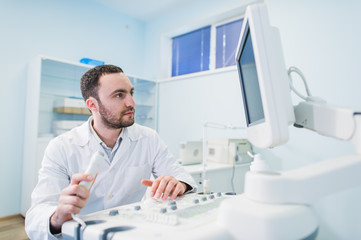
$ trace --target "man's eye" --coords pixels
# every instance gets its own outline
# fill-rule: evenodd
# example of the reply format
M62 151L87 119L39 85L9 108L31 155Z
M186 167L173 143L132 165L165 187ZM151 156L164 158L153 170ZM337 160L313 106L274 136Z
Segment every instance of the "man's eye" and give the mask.
M116 94L115 96L118 98L122 98L123 96L123 94Z

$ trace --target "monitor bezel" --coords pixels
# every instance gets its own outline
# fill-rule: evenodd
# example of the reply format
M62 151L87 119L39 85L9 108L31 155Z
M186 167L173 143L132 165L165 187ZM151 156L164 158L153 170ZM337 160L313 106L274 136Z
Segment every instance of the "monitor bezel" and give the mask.
M246 102L241 73L241 67L239 62L247 34L250 34L252 43L262 102L264 115L264 120L252 124L248 124L248 117L246 115L248 139L255 146L261 148L268 148L278 146L288 141L289 133L288 126L294 122L294 115L287 73L284 61L280 39L278 31L269 24L267 8L264 4L255 4L247 7L236 54L236 63L239 75L245 112L247 115Z

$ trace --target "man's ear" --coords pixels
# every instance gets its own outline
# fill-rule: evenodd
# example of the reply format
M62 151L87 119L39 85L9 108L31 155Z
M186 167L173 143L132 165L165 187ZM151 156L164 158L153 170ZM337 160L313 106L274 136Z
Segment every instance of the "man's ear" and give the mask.
M91 112L98 112L98 104L97 100L93 97L89 97L86 101L86 104L88 108Z

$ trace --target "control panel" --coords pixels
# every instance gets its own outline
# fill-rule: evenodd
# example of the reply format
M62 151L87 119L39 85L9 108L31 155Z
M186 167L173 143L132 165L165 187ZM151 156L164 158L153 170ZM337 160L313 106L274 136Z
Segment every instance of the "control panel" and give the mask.
M186 194L178 197L174 200L164 200L152 198L147 198L143 201L98 212L87 215L81 217L86 225L82 226L74 221L69 221L63 224L62 231L63 236L67 239L132 239L178 239L182 238L191 239L218 239L221 235L223 239L231 238L229 234L217 224L218 207L222 201L235 195L234 193L222 193L218 192L209 194L197 193Z

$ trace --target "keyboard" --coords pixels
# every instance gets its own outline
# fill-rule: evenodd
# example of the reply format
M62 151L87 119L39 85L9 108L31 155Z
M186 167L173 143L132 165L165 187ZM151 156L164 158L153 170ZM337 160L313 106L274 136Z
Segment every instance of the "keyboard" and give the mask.
M218 208L222 201L235 195L232 193L217 193L205 194L199 193L186 194L178 197L174 200L169 199L165 201L153 198L148 198L143 201L102 211L80 217L88 225L84 228L74 221L65 222L62 229L63 236L67 239L130 239L143 239L147 236L160 235L174 238L173 234L178 232L179 236L183 235L188 239L193 239L190 236L196 236L190 233L205 226L215 224L217 219L218 212ZM158 237L155 239L163 239ZM189 236L186 236L189 231Z

